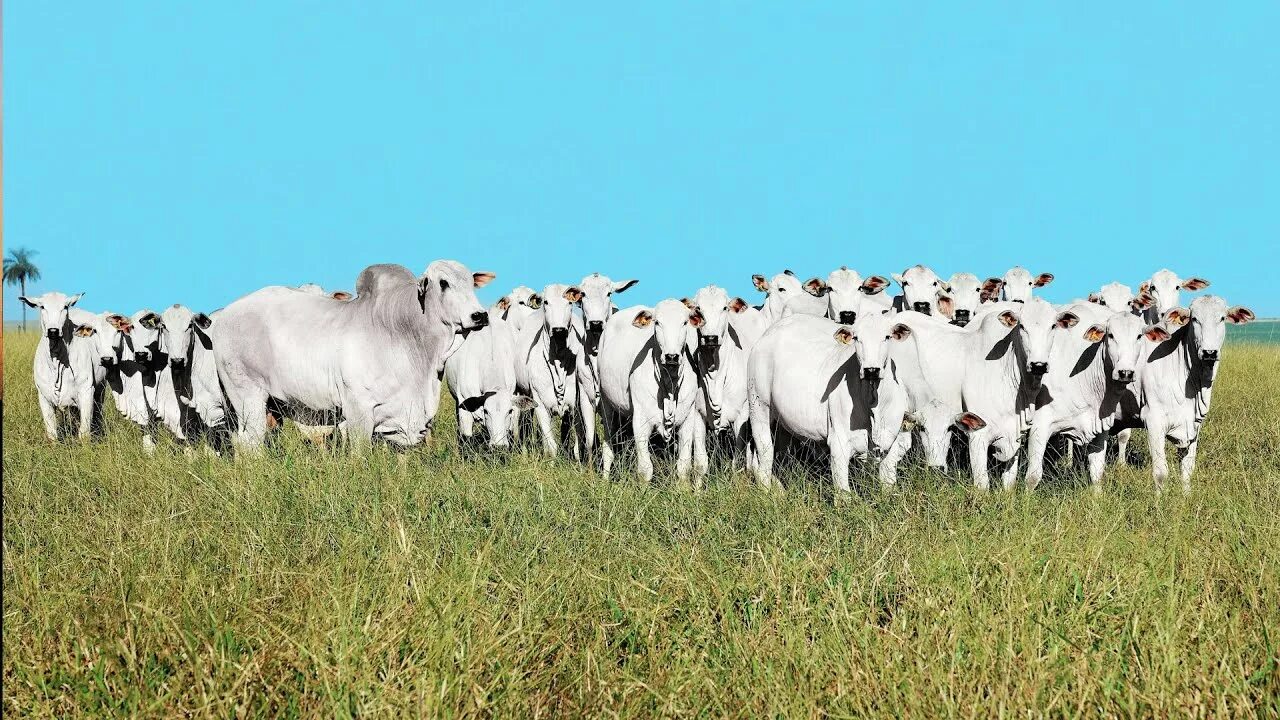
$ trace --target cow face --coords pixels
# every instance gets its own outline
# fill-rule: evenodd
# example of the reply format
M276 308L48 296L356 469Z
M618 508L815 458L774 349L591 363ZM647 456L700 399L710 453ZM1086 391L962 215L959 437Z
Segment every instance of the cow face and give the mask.
M679 367L681 358L686 349L691 348L696 340L696 331L703 323L703 317L697 310L693 310L680 301L667 299L660 302L652 310L642 309L635 316L632 323L636 328L649 329L653 332L657 351L657 364L672 369Z
M687 307L700 315L701 323L697 328L698 341L700 350L704 348L715 350L723 343L729 341L729 323L732 315L746 309L745 302L728 296L727 291L714 285L710 285L698 290L692 299L685 303Z
M612 281L609 277L594 273L583 278L577 287L582 291L582 297L579 301L587 334L602 332L604 325L612 314L614 307L613 296L626 290L637 284L637 280Z
M1031 298L1018 314L1018 322L1014 329L1018 336L1026 357L1025 372L1031 376L1033 386L1048 370L1053 331L1058 330L1058 314L1052 305L1038 298Z
M1005 273L1002 278L995 278L987 280L987 287L997 286L1005 301L1018 302L1028 302L1032 297L1034 289L1047 285L1053 281L1054 275L1046 272L1034 277L1028 270L1019 266L1015 266Z
M1182 290L1195 291L1202 290L1210 285L1209 281L1196 277L1184 280L1175 273L1167 269L1162 269L1154 274L1149 280L1143 283L1140 289L1140 294L1147 294L1152 298L1154 307L1158 317L1162 318L1171 310L1180 306L1180 294Z
M902 288L906 309L932 315L936 307L936 300L939 293L943 290L940 278L929 268L922 265L916 265L899 274L894 274L893 278Z
M803 285L804 290L810 294L827 300L827 317L842 324L851 325L856 322L861 311L878 312L883 308L879 304L868 300L869 296L879 294L889 284L888 280L880 276L872 276L864 280L857 271L842 267L830 273L825 282L818 278L812 278Z
M896 321L896 316L890 314L887 309L881 308L878 312L863 312L851 328L841 326L835 333L835 339L843 344L851 344L859 360L860 369L859 374L860 379L877 384L886 373L890 352L890 343L903 341L911 336L911 330L906 325Z
M1102 349L1104 365L1111 380L1124 384L1133 383L1146 342L1161 342L1170 338L1169 332L1158 325L1146 326L1140 317L1130 314L1116 314L1103 325L1093 325L1084 331L1084 338L1091 343L1103 343Z
M976 275L969 273L954 273L947 282L943 284L943 289L951 300L952 310L951 314L952 324L963 327L967 325L975 316L982 301L982 292L983 284Z
M1133 312L1135 308L1134 304L1135 296L1132 290L1129 286L1117 282L1113 282L1103 286L1098 292L1089 295L1089 301L1107 308L1115 312Z
M162 312L161 346L168 355L170 366L177 370L186 369L194 340L195 324L195 313L182 305L176 304Z
M774 320L780 318L790 299L805 291L802 284L792 271L787 270L775 276L770 280L766 280L763 275L752 275L753 283L756 289L766 293L766 298L762 311L770 318Z
M449 260L437 260L429 265L418 283L419 299L425 314L436 314L437 320L459 332L478 329L488 324L488 313L480 304L475 294L475 289L484 286L496 277L495 273L481 271L473 273L460 263Z
M58 292L49 292L39 296L20 296L19 300L28 306L39 311L42 333L51 340L66 339L62 335L68 324L68 310L75 305L84 293L68 296Z
M1171 325L1189 324L1188 330L1191 334L1194 344L1193 348L1201 362L1212 364L1218 361L1225 338L1227 323L1244 324L1256 319L1254 313L1246 307L1240 306L1228 307L1225 300L1217 296L1209 295L1198 298L1191 303L1190 309L1175 308L1166 315L1166 321Z
M122 315L110 312L105 312L100 317L98 338L100 365L109 368L118 367L118 363L124 360L133 361L133 351L130 338L133 327L131 319Z
M150 310L143 310L134 313L129 323L131 328L126 343L132 348L133 356L124 359L134 361L142 365L148 366L168 358L162 346L164 335L164 326L162 316Z
M573 317L573 305L581 299L582 295L580 288L557 283L553 283L544 287L540 299L540 307L542 312L544 328L552 338L566 338L571 328Z

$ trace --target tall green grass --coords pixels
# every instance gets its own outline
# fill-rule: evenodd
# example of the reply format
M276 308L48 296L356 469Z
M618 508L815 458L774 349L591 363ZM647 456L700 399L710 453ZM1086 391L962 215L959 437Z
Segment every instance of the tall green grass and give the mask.
M821 478L794 475L787 495L763 497L743 478L719 473L698 496L669 484L607 483L571 464L530 455L462 458L446 421L430 444L401 456L381 449L362 459L315 450L289 433L263 458L215 458L163 444L153 458L142 455L139 434L108 411L108 433L90 444L45 441L29 372L35 336L6 333L3 471L3 679L5 716L131 715L256 716L868 716L1278 716L1280 698L1280 348L1228 347L1192 493L1155 496L1147 467L1112 469L1098 497L1065 472L1036 494L973 491L964 481L910 469L894 492L879 492L867 476L855 501L833 507Z

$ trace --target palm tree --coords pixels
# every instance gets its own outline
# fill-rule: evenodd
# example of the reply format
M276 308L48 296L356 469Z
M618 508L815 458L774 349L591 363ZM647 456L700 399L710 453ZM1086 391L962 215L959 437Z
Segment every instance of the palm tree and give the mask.
M41 273L32 260L36 252L25 248L15 248L3 262L3 280L6 285L20 285L22 295L26 296L26 285L28 281L38 281L41 277ZM22 327L25 332L27 328L26 315L26 304L23 302Z

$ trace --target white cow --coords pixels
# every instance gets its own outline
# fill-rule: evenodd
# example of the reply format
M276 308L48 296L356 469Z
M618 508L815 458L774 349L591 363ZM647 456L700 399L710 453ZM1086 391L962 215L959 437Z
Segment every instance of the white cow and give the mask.
M918 264L891 276L899 285L903 293L893 299L893 307L899 311L913 310L926 315L934 314L939 296L945 294L942 281L933 270L925 266Z
M299 291L314 295L323 296L327 296L337 300L346 301L352 299L353 295L346 291L341 290L329 292L323 289L320 285L313 283L306 283L295 288Z
M47 436L51 440L58 441L58 417L61 411L72 408L78 411L78 436L85 439L91 435L94 421L99 417L104 390L105 369L101 364L95 336L99 330L96 316L73 307L83 294L68 296L59 292L49 292L38 296L20 296L19 301L39 311L42 333L33 362L33 371L39 405Z
M468 443L474 435L474 423L481 422L486 431L488 445L492 448L506 448L509 444L513 423L519 410L532 408L533 402L526 396L516 396L516 338L507 322L491 314L490 325L466 333L466 338L456 352L445 361L445 373L448 389L456 404L457 428L460 443Z
M1152 299L1145 311L1146 322L1153 323L1164 321L1170 311L1181 306L1180 298L1182 290L1198 291L1208 287L1211 283L1203 278L1195 277L1184 280L1171 270L1162 269L1140 285L1139 295L1149 295Z
M1054 280L1054 275L1050 273L1042 273L1034 277L1028 270L1019 266L1015 266L1009 270L1001 277L992 277L987 279L983 286L983 291L991 300L1000 299L1013 302L1028 302L1032 297L1034 289L1050 284Z
M696 408L705 425L714 433L729 432L734 442L735 453L746 461L748 466L753 464L749 454L747 363L749 354L769 324L761 311L751 307L741 298L730 298L725 290L714 285L701 288L691 299L684 299L684 304L702 318L697 328L697 349L693 357L700 390Z
M825 316L834 321L849 325L855 322L859 311L864 308L878 312L892 306L894 300L882 291L889 285L889 280L877 275L870 276L864 280L858 272L843 266L830 273L826 281L816 277L810 279L804 283L803 288L810 294L825 301Z
M634 279L615 281L597 272L583 278L577 287L582 294L578 302L583 326L581 337L582 352L578 355L577 382L577 416L584 461L590 465L596 442L596 421L600 399L599 351L604 326L615 311L614 296L627 290L639 282Z
M582 353L581 332L573 312L573 304L581 299L581 289L553 282L542 290L540 307L525 323L516 343L516 393L532 399L535 418L540 432L545 453L551 457L557 454L559 446L552 432L552 417L561 418L560 441L566 443L573 428L573 412L577 404L577 380L578 356ZM570 448L576 454L581 448Z
M788 269L768 280L762 275L752 275L752 281L756 289L766 294L766 299L760 309L766 319L771 323L777 322L787 315L794 313L821 316L826 313L826 302L804 291L802 284L792 271Z
M908 400L888 362L890 345L900 343L912 334L910 328L895 321L897 316L882 312L861 312L851 328L820 318L795 315L772 326L758 342L748 362L751 433L757 452L756 479L761 488L781 487L773 473L775 434L779 429L796 438L827 444L833 483L837 493L849 493L849 464L854 455L865 457L874 452L879 458L879 478L885 486L896 481L895 464L909 445L910 435L901 431Z
M1160 326L1146 326L1142 319L1128 312L1114 312L1097 304L1081 303L1059 313L1047 371L1032 419L1028 442L1027 488L1033 490L1042 478L1044 453L1051 436L1059 434L1086 448L1090 478L1095 490L1099 490L1105 462L1108 434L1125 413L1133 413L1136 400L1130 391L1149 343L1167 340L1170 335Z
M653 308L634 306L615 313L606 324L601 340L600 368L601 388L600 409L605 436L602 446L602 475L609 478L615 452L621 449L628 426L635 445L638 475L646 482L651 481L654 469L649 444L655 433L667 442L678 438L677 477L682 480L688 478L691 462L694 467L694 486L699 488L708 466L705 443L705 427L693 409L698 389L691 354L702 317L677 300L663 300Z
M950 279L942 284L942 288L950 299L951 310L949 314L951 318L952 324L963 327L977 317L982 303L983 282L973 273L958 272L953 274Z
M1243 324L1255 319L1254 312L1242 306L1229 307L1220 296L1206 295L1193 300L1189 309L1177 307L1169 311L1165 321L1170 328L1176 328L1171 337L1155 346L1146 357L1146 364L1139 374L1139 395L1142 423L1146 427L1154 477L1158 491L1162 490L1168 474L1165 446L1166 439L1174 443L1179 455L1183 491L1188 492L1195 466L1199 433L1210 408L1213 387L1226 331L1226 323Z
M484 326L489 319L473 291L493 279L493 273L473 273L458 262L441 260L431 263L419 279L400 265L375 265L364 270L357 282L358 297L346 302L282 287L268 287L244 297L225 308L210 329L215 348L219 377L237 417L236 445L250 450L260 447L267 430L267 406L269 399L288 412L294 407L311 412L339 411L345 423L348 438L358 450L376 436L400 446L413 446L427 437L438 406L444 362L461 341L461 332Z
M514 335L518 336L522 330L528 318L532 317L541 306L542 298L532 289L526 286L518 286L494 303L489 309L491 317L497 317L506 321Z

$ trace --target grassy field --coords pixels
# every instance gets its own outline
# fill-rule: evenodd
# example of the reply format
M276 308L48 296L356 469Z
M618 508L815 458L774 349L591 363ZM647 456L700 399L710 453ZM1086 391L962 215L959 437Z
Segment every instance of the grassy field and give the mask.
M1059 477L1037 494L974 491L963 482L909 469L899 489L882 494L865 474L858 500L832 507L820 478L794 475L787 495L762 497L743 478L719 473L699 496L667 484L606 483L570 464L529 455L460 458L446 419L431 444L402 456L381 449L363 460L317 451L287 433L276 450L257 459L189 457L167 444L152 458L141 454L138 432L111 415L108 435L89 444L45 442L29 370L36 336L6 333L3 444L3 708L6 716L130 715L259 716L707 716L712 717L1279 716L1280 706L1280 347L1228 346L1193 493L1155 496L1147 467L1116 469L1096 497L1073 476Z

